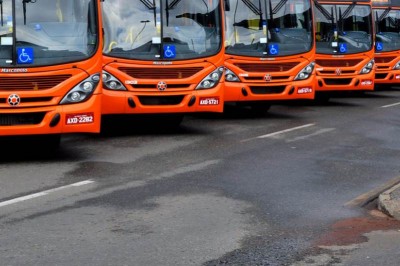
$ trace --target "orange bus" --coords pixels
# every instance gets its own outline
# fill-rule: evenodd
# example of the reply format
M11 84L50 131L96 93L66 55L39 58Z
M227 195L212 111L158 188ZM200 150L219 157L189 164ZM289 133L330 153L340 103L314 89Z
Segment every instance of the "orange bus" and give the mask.
M225 79L225 101L249 106L256 109L267 110L273 101L297 99L314 99L315 73L314 68L315 62L315 45L312 16L312 4L310 0L225 0L225 14L226 18L225 29L226 36L225 47L226 58L225 63L226 68Z
M103 4L103 20L105 35L105 45L103 51L103 98L102 111L103 115L121 114L168 114L168 117L176 117L179 124L184 114L198 112L222 112L224 99L223 90L224 55L223 38L223 17L222 0L111 0L105 0Z
M36 135L48 135L46 139L48 143L58 145L61 134L83 132L96 133L100 131L101 107L101 34L100 0L1 0L0 6L0 136Z
M373 0L372 4L375 22L376 41L375 50L375 60L376 64L375 83L377 85L395 85L400 83L400 23L400 0Z
M339 0L314 0L315 8L314 17L316 25L316 46L317 50L316 61L317 85L316 89L317 97L329 99L330 95L329 92L340 91L365 91L374 89L374 78L375 74L374 57L374 41L373 20L370 0L345 1Z

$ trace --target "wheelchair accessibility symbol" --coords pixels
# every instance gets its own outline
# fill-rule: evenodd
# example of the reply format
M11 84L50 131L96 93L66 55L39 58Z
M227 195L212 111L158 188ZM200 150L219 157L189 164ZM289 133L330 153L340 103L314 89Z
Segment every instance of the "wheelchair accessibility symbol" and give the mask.
M18 64L29 64L33 63L34 57L33 52L33 48L18 48L17 51L18 61L17 59Z
M381 42L376 42L376 51L382 51L383 49L383 43Z
M268 46L268 50L270 55L275 55L279 54L279 46L275 44L272 44Z
M340 43L339 46L339 52L342 53L347 53L347 44L345 43Z
M176 56L176 47L173 45L165 45L164 48L164 58L175 58Z

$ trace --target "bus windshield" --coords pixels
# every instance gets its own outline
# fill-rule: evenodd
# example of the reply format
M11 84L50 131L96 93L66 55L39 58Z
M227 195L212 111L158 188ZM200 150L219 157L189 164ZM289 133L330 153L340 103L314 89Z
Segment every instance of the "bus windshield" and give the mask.
M326 54L335 54L358 53L368 51L372 49L373 42L372 19L371 7L367 5L359 5L355 4L345 5L319 4L316 1L315 18L317 26L316 35L317 53Z
M220 0L151 0L105 0L103 4L103 18L105 33L105 39L104 54L109 56L128 59L147 60L181 60L205 57L217 54L221 49L222 41Z
M25 67L46 66L83 60L92 56L95 52L98 45L98 22L97 5L95 0L2 0L0 3L1 12L0 31L0 67Z
M260 57L269 56L285 56L303 53L311 50L313 41L312 34L312 14L310 0L227 0L225 5L226 15L226 54Z
M374 9L375 16L376 30L376 52L387 52L391 51L400 50L400 29L399 25L400 21L400 10L380 9Z

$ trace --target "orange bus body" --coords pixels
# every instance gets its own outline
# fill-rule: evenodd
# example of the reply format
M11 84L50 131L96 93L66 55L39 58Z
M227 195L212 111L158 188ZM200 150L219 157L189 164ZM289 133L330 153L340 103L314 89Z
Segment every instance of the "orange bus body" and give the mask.
M395 85L400 83L400 39L398 25L398 18L400 14L400 0L375 1L373 0L372 3L373 7L376 30L375 63L376 61L375 84L380 85ZM394 26L390 20L391 18L395 19Z
M375 66L374 65L374 42L372 18L372 14L367 16L370 21L371 25L364 23L369 29L367 33L370 39L369 48L361 52L348 52L352 40L347 41L339 39L349 38L350 31L336 31L338 40L332 41L334 37L334 30L330 32L324 31L321 26L316 14L319 10L316 6L314 19L316 24L317 47L316 62L317 83L316 92L351 91L366 91L374 89ZM330 5L335 6L344 5L350 8L345 19L349 17L354 7L349 7L353 5L356 7L364 7L371 8L371 3L369 0L349 1L317 0L314 5ZM325 35L332 39L326 42L331 47L324 47L327 49L338 50L334 53L322 53L319 49L321 45L318 38L324 38ZM337 16L340 16L340 12L334 12L333 18L337 20ZM360 74L368 64L368 73ZM327 13L334 9L327 8ZM347 8L344 8L342 12L345 13ZM333 28L337 27L337 21L334 25ZM345 26L351 25L348 23L344 23ZM335 48L334 49L333 42L336 42ZM340 35L348 34L344 37ZM343 42L345 46L341 46ZM355 34L358 31L354 30ZM341 47L344 50L340 51Z
M167 8L168 1L162 0L155 0L155 4L131 1L131 5L119 7L123 0L111 1L106 0L103 4L103 16L105 28L106 43L103 53L103 91L102 114L182 114L201 112L222 112L224 99L223 80L223 70L224 57L222 24L223 26L222 1L218 0L196 1L183 0L174 2L170 0L171 9ZM124 28L125 23L115 21L126 9L130 9L131 18L134 25L130 28ZM219 47L206 44L217 40L203 39L207 30L216 32L214 37L220 41ZM198 88L206 80L213 82L209 76L215 73L215 84L209 88ZM204 15L214 17L206 25L202 25L204 18L201 17L207 9L209 13ZM156 50L155 54L146 54L142 60L144 46L148 46L149 50ZM118 41L119 32L128 32ZM167 55L169 47L174 50L172 56ZM215 50L209 53L201 46ZM197 38L205 43L197 42L192 38ZM175 13L186 11L181 16ZM138 23L138 17L143 20ZM175 39L172 34L178 35Z
M36 48L45 40L49 43L54 42L41 37L30 41L30 35L19 34L19 30L26 27L18 19L18 14L16 19L7 23L16 27L10 27L9 31L16 29L16 36L10 34L1 36L3 49L14 50L14 58L1 57L0 76L0 136L59 134L68 133L98 133L100 129L101 111L101 88L100 84L101 72L101 42L99 38L101 29L100 6L99 1L86 1L84 9L80 10L85 14L90 10L95 29L93 43L93 50L91 54L80 60L65 59L70 62L50 62L49 67L35 62L43 59L39 58ZM57 9L52 9L51 4L56 2L50 0L31 3L27 8L26 19L26 25L33 27L37 36L43 36L47 33L55 34L56 30L63 31L71 30L68 34L72 34L72 30L77 25L67 22L70 18L64 17L60 21L58 16L56 21L47 16L50 11L58 12L60 8L64 8L63 4L70 6L76 4L75 10L82 6L82 0L73 2L64 0ZM67 44L63 43L63 49L56 47L51 55L57 60L58 53L64 52L64 56L83 56L74 51L67 55ZM22 10L12 9L11 1L3 1L4 11L14 15ZM71 95L73 89L75 93L74 97L80 97L77 103L71 103ZM22 38L26 43L21 46L15 44ZM76 40L80 37L88 38L86 32L84 37L76 35ZM68 41L70 36L66 36L63 40ZM24 64L25 58L31 62ZM85 92L81 87L85 82ZM83 19L88 22L88 16ZM63 36L61 32L56 37ZM42 6L34 6L38 3ZM47 39L54 36L46 36ZM6 60L9 65L5 65Z
M291 2L275 0L262 1L259 7L250 5L247 1L231 1L230 6L225 12L227 18L226 27L226 47L225 64L227 71L225 78L225 101L230 102L254 104L258 102L303 99L313 99L315 92L315 73L314 69L315 53L314 30L312 20L312 8L311 1L304 0ZM303 80L296 80L297 76L308 66L312 66L311 72ZM306 48L291 52L300 40L299 46L305 44ZM304 24L309 24L308 28L300 24L300 15ZM295 17L295 21L288 25L283 25ZM272 52L274 47L278 48L278 52ZM269 16L258 19L263 14Z

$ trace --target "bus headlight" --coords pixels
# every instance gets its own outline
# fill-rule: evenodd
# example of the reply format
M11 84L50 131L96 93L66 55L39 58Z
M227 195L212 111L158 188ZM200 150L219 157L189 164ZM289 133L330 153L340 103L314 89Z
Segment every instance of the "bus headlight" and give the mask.
M115 77L109 73L105 71L104 70L102 76L103 84L103 88L105 89L117 91L127 91L126 87Z
M229 82L240 82L240 80L236 74L234 72L227 68L225 68L225 80Z
M68 104L79 103L87 100L92 95L99 83L100 79L100 74L97 73L92 75L77 85L67 93L61 101L60 104Z
M393 68L395 70L400 70L400 62L399 60Z
M312 74L316 63L312 62L309 64L300 71L297 75L294 80L303 80L308 79Z
M224 72L224 67L220 67L211 73L200 82L196 88L196 90L206 89L210 89L216 87L220 81L221 78Z
M374 60L372 60L368 62L360 72L360 74L367 74L371 72L374 66Z

